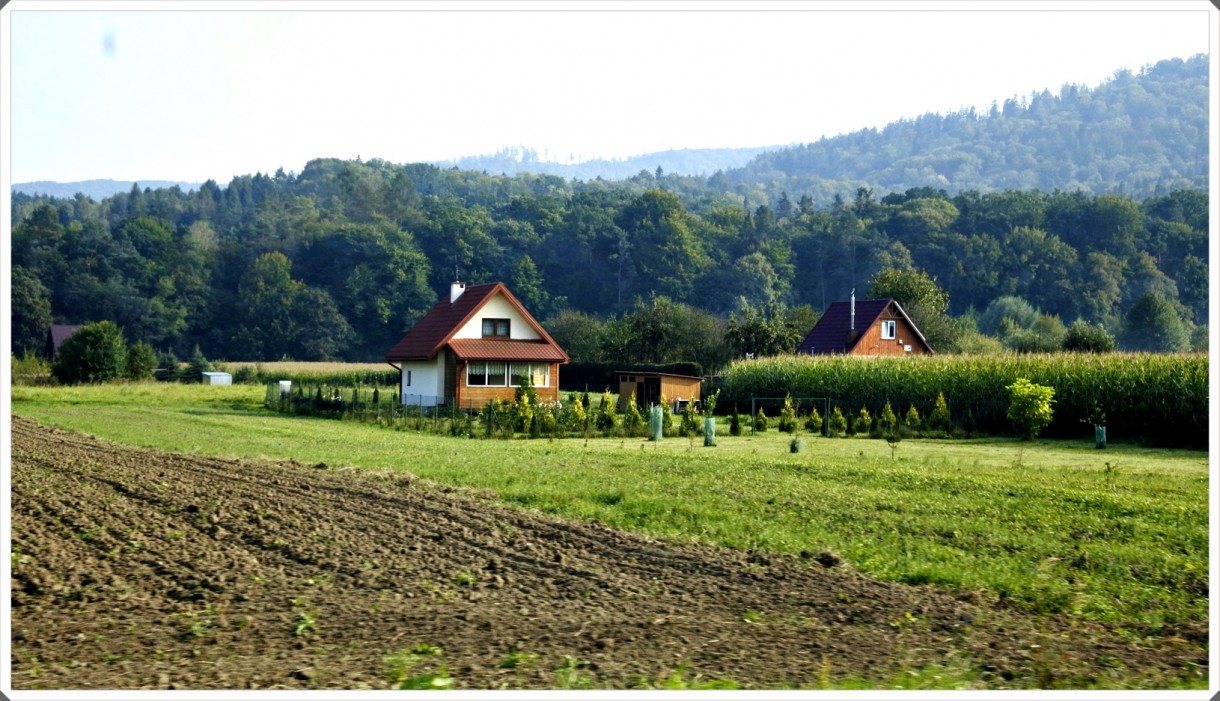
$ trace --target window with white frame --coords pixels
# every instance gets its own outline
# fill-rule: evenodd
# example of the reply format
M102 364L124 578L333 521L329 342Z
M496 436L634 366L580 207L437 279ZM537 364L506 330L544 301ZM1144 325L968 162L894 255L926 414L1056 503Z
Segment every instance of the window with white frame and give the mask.
M487 367L487 363L472 363L467 364L467 371L466 386L470 387L483 386L488 386Z
M527 378L533 387L550 387L550 365L546 363L522 363L482 362L469 362L466 367L466 387L515 387L522 386Z
M885 340L891 340L896 338L896 320L883 320L881 323L881 338Z

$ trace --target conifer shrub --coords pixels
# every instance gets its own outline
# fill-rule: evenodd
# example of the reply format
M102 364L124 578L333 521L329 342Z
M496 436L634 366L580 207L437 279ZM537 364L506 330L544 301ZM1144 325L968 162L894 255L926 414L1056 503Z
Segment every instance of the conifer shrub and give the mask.
M614 432L617 428L619 423L615 403L608 390L603 392L595 423L596 428L609 434Z
M157 352L146 342L137 342L129 347L126 358L124 376L128 379L137 381L151 379L157 366Z
M637 437L644 434L645 420L639 409L634 392L633 391L628 400L626 411L624 415L623 424L626 435L630 437Z
M894 433L898 426L898 420L896 415L893 410L889 401L887 401L884 406L878 421L878 428L883 435Z
M673 418L669 400L663 393L660 399L660 404L662 408L662 436L666 437L674 435Z
M854 434L859 435L868 436L872 430L873 424L873 419L866 407L861 407L859 413L853 418L851 430Z
M779 415L778 430L791 434L795 433L798 425L795 409L790 392L785 397L784 403Z
M928 417L926 424L927 428L934 431L943 432L947 432L952 428L952 424L947 405L943 392L938 393L932 413Z
M823 418L819 411L816 407L813 407L810 412L804 423L806 429L812 433L821 433L823 429Z
M829 420L829 431L831 436L836 437L841 437L846 434L848 427L848 423L845 416L836 404L831 413Z
M920 415L914 404L911 404L904 418L904 424L907 429L913 433L920 430L922 423Z
M730 422L730 436L739 436L742 434L742 430L739 413L735 404L734 409L731 415Z
M588 419L586 409L582 395L574 393L569 396L569 401L564 415L564 419L563 423L565 430L576 432L583 432L586 428L588 424Z
M755 432L759 433L764 432L769 428L769 421L764 408L760 406L755 415L753 424Z

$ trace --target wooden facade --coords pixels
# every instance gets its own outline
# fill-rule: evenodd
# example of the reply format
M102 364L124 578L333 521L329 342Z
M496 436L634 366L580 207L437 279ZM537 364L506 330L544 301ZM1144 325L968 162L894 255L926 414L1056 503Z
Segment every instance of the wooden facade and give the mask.
M615 371L619 378L619 388L618 411L625 412L630 398L634 394L637 406L643 409L661 402L663 396L670 405L671 410L681 410L687 403L700 401L702 378L689 376L652 372L628 371Z
M453 381L451 386L455 388L454 402L461 408L481 408L493 399L509 401L514 401L517 387L511 386L467 386L467 362L457 362L455 373L449 376ZM558 380L560 363L554 362L549 364L550 387L534 387L539 402L553 402L558 400L559 396Z
M896 300L888 299L855 301L854 296L850 301L832 303L798 348L797 353L803 355L847 354L862 356L892 356L933 354L933 349Z

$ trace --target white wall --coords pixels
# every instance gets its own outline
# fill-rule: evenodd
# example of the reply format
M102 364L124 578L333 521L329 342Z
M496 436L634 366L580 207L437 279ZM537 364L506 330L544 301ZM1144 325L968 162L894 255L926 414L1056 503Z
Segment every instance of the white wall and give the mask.
M455 333L454 338L463 339L482 339L482 319L487 318L510 319L510 338L518 340L540 340L541 336L536 333L532 326L519 314L514 306L502 294L497 293L481 307L472 319Z
M421 405L421 397L423 406L433 406L444 399L444 363L445 353L441 351L433 361L407 361L401 362L401 369L402 382L400 402L411 405ZM407 372L411 371L411 385L407 384Z

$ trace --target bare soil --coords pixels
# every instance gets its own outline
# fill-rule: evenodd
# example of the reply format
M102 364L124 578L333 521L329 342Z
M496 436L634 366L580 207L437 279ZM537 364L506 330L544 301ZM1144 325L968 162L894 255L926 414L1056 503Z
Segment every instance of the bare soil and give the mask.
M12 418L12 680L15 689L211 689L390 688L420 675L447 677L456 688L654 688L670 684L732 683L744 688L821 687L869 679L888 687L907 670L940 668L983 687L1076 687L1136 678L1151 686L1207 663L1205 625L1153 646L1131 643L1103 627L1065 619L1020 615L978 595L885 583L860 575L830 552L793 557L682 545L499 506L490 495L437 487L401 471L374 471L252 460L228 460L132 448Z

